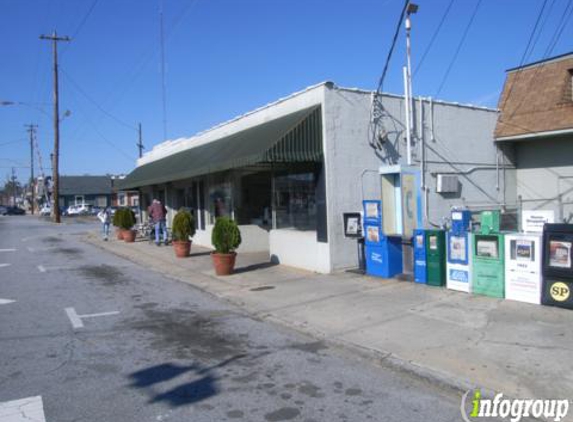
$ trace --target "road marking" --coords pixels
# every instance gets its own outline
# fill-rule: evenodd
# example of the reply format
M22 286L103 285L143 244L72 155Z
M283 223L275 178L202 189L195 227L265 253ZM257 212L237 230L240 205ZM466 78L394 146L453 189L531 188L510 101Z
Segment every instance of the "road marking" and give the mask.
M94 314L78 315L73 307L65 308L65 312L66 312L71 322L74 329L83 328L84 326L82 318L87 318L98 317L103 316L116 315L120 313L119 311L114 311L98 313Z
M29 247L25 248L30 252L32 253L41 252L47 252L47 251L59 249L59 247L55 246L52 246L48 247L39 247L41 248L33 247Z
M8 304L16 302L15 300L5 299L1 299L0 297L0 305ZM0 421L2 421L1 418Z
M37 267L40 272L43 273L50 271L60 271L73 270L77 267L61 266L55 266L47 267L42 265L38 265Z
M11 265L10 263L0 263L0 268L3 267L7 267Z
M14 252L18 249L12 248L9 248L5 249L0 249L0 252Z
M37 396L0 403L0 421L5 422L23 422L25 421L46 422L44 414L42 398L41 396Z
M42 265L38 265L37 269L38 267L38 269L41 273L45 273L46 272L46 268Z

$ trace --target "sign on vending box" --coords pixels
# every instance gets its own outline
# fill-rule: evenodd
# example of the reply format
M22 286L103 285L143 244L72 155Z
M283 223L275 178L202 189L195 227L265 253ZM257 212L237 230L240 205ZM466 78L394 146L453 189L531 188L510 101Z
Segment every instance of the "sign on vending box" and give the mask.
M537 210L533 211L529 210L525 211L525 209L522 213L522 231L528 233L542 233L544 224L549 223L554 223L554 211L550 210Z

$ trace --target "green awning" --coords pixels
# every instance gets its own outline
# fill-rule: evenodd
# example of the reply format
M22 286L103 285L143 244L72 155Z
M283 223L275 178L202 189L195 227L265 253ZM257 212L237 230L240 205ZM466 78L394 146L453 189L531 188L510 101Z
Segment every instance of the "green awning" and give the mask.
M260 163L275 163L321 161L322 157L322 130L320 106L314 106L270 121L197 147L190 148L138 167L119 183L119 188L124 190L185 179L197 176Z

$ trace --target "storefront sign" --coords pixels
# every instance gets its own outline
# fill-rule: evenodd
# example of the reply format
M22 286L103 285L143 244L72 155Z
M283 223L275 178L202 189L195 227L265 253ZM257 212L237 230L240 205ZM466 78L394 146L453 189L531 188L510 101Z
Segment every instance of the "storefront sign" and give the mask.
M554 211L550 210L540 210L536 211L522 211L522 227L524 232L535 233L543 233L543 225L546 223L554 223Z

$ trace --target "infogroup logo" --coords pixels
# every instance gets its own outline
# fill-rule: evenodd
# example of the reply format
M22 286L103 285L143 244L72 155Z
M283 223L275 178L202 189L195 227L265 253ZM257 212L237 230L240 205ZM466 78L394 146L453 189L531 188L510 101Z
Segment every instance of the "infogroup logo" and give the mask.
M504 398L503 393L498 393L491 399L483 398L480 389L469 390L463 395L461 405L461 411L462 417L465 422L470 422L488 418L497 418L506 419L512 422L518 422L523 418L542 418L548 421L560 422L568 414L570 403L569 399L514 399Z

